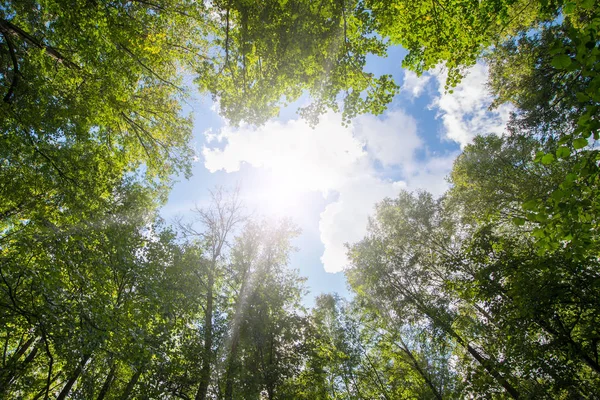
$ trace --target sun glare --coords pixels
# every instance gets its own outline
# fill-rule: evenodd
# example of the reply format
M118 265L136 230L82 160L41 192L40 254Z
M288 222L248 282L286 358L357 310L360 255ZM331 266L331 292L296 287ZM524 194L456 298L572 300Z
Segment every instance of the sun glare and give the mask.
M249 194L250 200L254 203L256 208L261 214L277 217L289 217L295 219L299 219L309 205L304 203L308 193L315 191L303 183L309 180L311 176L299 174L284 176L270 172L260 179L254 187L249 189Z

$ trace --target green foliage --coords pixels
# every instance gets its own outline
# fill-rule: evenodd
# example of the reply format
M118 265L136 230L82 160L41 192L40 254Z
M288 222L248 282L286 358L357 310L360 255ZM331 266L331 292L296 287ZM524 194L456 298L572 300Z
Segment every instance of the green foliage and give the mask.
M285 386L287 381L297 374L302 362L305 322L300 301L304 279L298 276L297 272L286 267L291 249L290 240L300 232L288 221L273 223L263 222L249 222L237 238L231 254L232 267L231 285L236 292L232 294L228 314L229 335L221 351L226 358L223 389L224 397L231 399L260 398L260 393L266 391L268 398L281 398L288 389Z
M593 143L600 138L599 17L597 4L591 0L527 2L518 0L344 1L271 0L264 2L241 0L202 2L184 0L48 1L2 2L0 14L0 398L47 399L215 398L234 399L307 399L594 398L600 385L598 236L600 156ZM287 265L297 229L290 223L246 220L236 193L213 192L213 208L197 210L197 223L181 224L178 235L155 216L175 173L189 174L191 120L181 114L182 83L191 73L200 90L211 94L230 123L264 123L284 105L309 96L300 114L314 124L326 110L341 111L345 124L359 113L381 114L398 89L389 75L376 76L364 71L368 55L385 56L388 44L401 44L409 51L403 65L419 74L443 64L449 70L447 88L457 84L464 69L483 56L490 65L490 88L496 96L495 106L510 101L516 108L506 136L477 137L456 160L451 176L452 189L442 198L404 192L379 204L365 239L349 247L352 264L346 275L355 295L351 303L332 295L321 295L310 313L300 305L304 280Z
M574 2L564 5L564 21L544 28L532 35L522 35L516 40L508 41L490 54L491 68L490 83L493 90L498 96L497 103L512 102L518 109L511 128L516 135L532 134L548 142L539 149L534 161L543 164L540 168L553 175L556 169L563 170L544 195L532 195L523 200L522 206L528 220L534 224L538 247L541 253L567 246L574 255L583 259L597 253L595 232L596 228L598 181L598 151L589 147L591 139L597 140L599 125L597 114L599 104L600 76L598 72L600 50L596 44L600 23L598 8L593 2Z
M489 210L468 203L473 197L461 197L463 186L452 191L448 198L435 201L428 195L402 193L398 199L385 201L378 206L365 239L351 247L352 267L348 272L348 278L359 299L363 315L373 315L380 332L387 331L391 337L409 338L431 344L440 353L426 353L427 368L419 363L419 350L414 350L414 359L407 365L422 378L421 388L428 382L429 393L443 393L439 380L454 376L458 381L451 385L462 397L482 395L497 398L528 396L538 398L566 398L592 395L598 383L599 369L596 356L598 349L597 319L600 314L595 299L600 295L595 288L599 278L596 258L577 259L568 248L538 254L535 233L523 219L517 229L510 218L510 203L499 203L500 213L488 214ZM433 360L451 357L456 360L452 371L428 371ZM439 396L457 397L450 392Z
M456 85L460 80L464 69L474 64L486 48L521 30L526 30L534 23L541 19L552 18L556 12L548 3L536 2L513 0L487 0L475 2L466 0L437 0L418 2L399 0L389 1L369 0L364 3L372 11L379 33L390 38L394 44L399 44L407 50L408 54L403 62L403 67L408 68L420 74L441 64L448 68L447 88Z
M212 43L207 56L197 68L198 76L196 82L202 90L208 90L218 103L222 114L235 124L242 122L260 124L277 115L281 106L296 101L305 93L309 95L310 103L298 111L313 124L317 123L319 116L328 110L341 111L345 122L358 114L367 112L381 114L397 92L397 87L389 75L378 76L364 71L367 54L384 56L387 46L375 32L373 18L360 2L327 0L316 3L308 0L270 1L252 2L240 0L238 1L214 2L209 10L214 16L211 25Z
M185 1L159 2L151 7L143 2L95 2L91 5L81 1L62 1L44 2L43 6L33 1L4 3L1 11L0 28L3 49L1 63L4 78L1 85L4 98L1 107L3 140L35 146L32 142L47 144L59 149L72 143L82 146L105 146L109 157L105 162L116 167L135 169L143 163L149 176L165 179L175 171L189 172L190 149L187 145L191 132L190 121L180 116L179 100L183 93L178 87L177 65L188 57L177 45L190 42L200 44L199 32L186 30L182 14L199 12ZM56 161L53 156L48 162Z
M168 350L171 334L185 328L185 299L194 295L194 290L181 292L186 277L179 264L181 254L173 244L173 234L157 225L152 226L151 193L137 185L125 185L99 208L83 220L72 209L49 220L44 216L28 220L4 238L2 257L2 306L8 312L2 313L4 354L2 374L4 395L20 393L20 398L32 398L39 393L58 396L61 391L68 394L66 382L78 380L85 366L87 379L102 379L102 368L114 368L124 372L131 368L140 368L154 357L163 357ZM88 398L98 391L98 384L81 382L73 389L76 397ZM157 235L148 238L147 230L150 226ZM24 347L29 339L33 343Z

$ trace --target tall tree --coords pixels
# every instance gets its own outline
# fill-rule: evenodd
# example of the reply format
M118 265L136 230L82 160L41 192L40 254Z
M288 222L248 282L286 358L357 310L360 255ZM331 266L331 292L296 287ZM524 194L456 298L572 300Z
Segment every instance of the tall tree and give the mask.
M402 192L397 200L387 200L378 206L376 217L370 222L369 235L361 242L352 248L353 266L348 273L349 280L354 289L368 302L369 297L375 299L372 306L389 308L396 314L411 319L413 324L431 323L432 328L441 331L446 339L469 355L476 364L513 398L520 398L519 381L512 370L505 370L498 361L499 354L494 354L494 350L475 340L475 336L455 325L457 310L449 305L454 301L452 294L444 290L444 269L440 261L447 257L453 258L453 239L457 235L454 220L443 213L439 203L425 192L414 196Z
M239 190L237 189L231 193L227 193L224 189L219 188L211 192L212 203L207 209L196 208L195 212L196 222L200 223L199 227L195 226L193 222L181 226L185 236L197 238L199 246L206 250L206 256L201 262L205 265L199 266L199 284L203 286L206 292L206 296L204 308L204 320L203 333L204 349L202 357L202 369L200 373L198 390L195 396L196 400L206 399L211 379L211 370L215 360L213 344L213 330L215 290L215 281L222 272L222 264L224 253L233 230L242 222L245 217L242 213L242 205L239 198Z
M232 281L234 289L234 294L225 352L224 383L224 398L229 399L238 398L259 397L261 392L265 392L268 399L280 398L281 386L290 378L295 375L302 361L297 353L302 340L303 319L301 312L300 297L303 291L302 284L304 280L298 276L296 272L287 266L292 249L291 240L299 232L290 222L285 220L280 222L259 221L249 222L237 239L231 255Z

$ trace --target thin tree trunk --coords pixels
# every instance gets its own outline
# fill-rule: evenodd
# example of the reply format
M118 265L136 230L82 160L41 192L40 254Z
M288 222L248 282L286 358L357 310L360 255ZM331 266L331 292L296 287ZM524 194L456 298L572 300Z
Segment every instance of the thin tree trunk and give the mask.
M15 370L12 377L7 382L7 386L13 383L18 377L24 373L27 367L33 360L37 354L39 349L38 344L39 343L36 343L31 351L24 361L24 362L19 365L17 370Z
M139 367L135 373L131 378L128 383L124 391L120 397L120 400L128 400L130 396L142 373L143 368Z
M205 317L204 351L202 359L203 363L200 376L200 384L194 400L205 400L210 382L211 369L212 353L212 324L213 302L213 288L214 282L213 271L209 271L207 294L207 303Z
M517 389L512 386L496 369L492 362L483 356L469 344L453 329L449 323L439 316L430 308L403 286L399 284L394 284L394 287L402 293L406 297L411 300L416 307L436 324L452 337L478 361L484 368L506 391L513 399L519 399L520 395Z
M106 378L97 398L97 400L103 400L107 394L113 381L116 372L117 364L116 362L113 362L110 370L109 373Z
M241 204L239 200L239 188L230 195L226 195L219 187L216 191L211 191L212 205L207 209L195 208L200 220L209 231L206 233L199 233L190 225L180 225L183 229L185 234L201 238L211 250L211 259L208 272L208 281L205 286L207 290L207 299L205 311L204 342L204 350L202 356L202 367L200 373L200 382L194 400L205 400L207 396L211 375L213 331L212 321L213 317L213 300L214 282L217 264L227 240L228 235L234 227L245 219L241 214Z
M31 337L12 355L6 364L6 367L0 371L0 393L7 389L19 374L34 358L37 353L38 349L37 337ZM18 361L33 344L34 347L23 362L19 364Z
M86 364L90 357L90 355L85 355L63 388L58 396L56 400L62 400L66 399L70 392L72 388L78 379L82 372Z
M435 321L464 348L468 351L470 355L478 361L484 368L506 391L513 399L520 399L520 394L517 389L512 386L505 378L503 375L498 372L492 362L479 353L479 352L463 339L449 324L442 321L434 315L426 312L427 315Z
M436 399L441 400L443 399L441 395L431 380L428 375L420 366L418 362L410 350L406 345L400 335L399 338L401 345L401 347L410 359L413 366L425 381L436 398Z
M233 396L233 378L235 374L236 370L236 364L237 350L239 339L239 329L234 328L234 332L232 336L232 341L226 373L226 378L225 393L224 400L232 400Z
M242 311L243 312L242 308L246 297L246 291L249 267L248 265L244 264L244 268L242 278L242 282L236 307L235 314L233 320L231 343L231 347L228 359L225 380L225 393L224 400L232 400L233 396L233 380L236 370L236 362L238 343L239 345L240 331L239 322Z
M48 396L46 396L46 387L43 387L40 392L31 399L33 400L37 400L43 398L41 397L48 398L50 397ZM52 377L48 380L49 384L50 385L56 381L59 377L60 376L60 372L58 372Z
M57 60L59 62L70 68L81 69L80 67L63 56L59 51L52 47L45 44L20 28L19 27L4 19L0 19L0 31L5 32L18 37L26 41L30 44L40 49L45 50L45 53Z
M560 332L553 328L550 323L539 316L535 316L533 320L540 328L557 339L563 341L567 342L569 346L577 356L589 366L595 373L600 374L600 364L590 357L583 349L580 344L574 341L570 334L567 333L561 321L557 320L562 328ZM503 299L514 303L514 299L510 296L502 286L492 281L490 281L494 286L495 289L502 295ZM486 316L486 318L491 318L491 316Z
M544 330L554 337L567 343L570 349L584 361L595 373L600 374L600 365L593 359L584 351L579 343L575 342L571 336L566 330L560 319L556 318L555 319L558 323L560 325L561 331L558 331L551 326L549 322L543 320L538 317L534 321Z
M23 355L34 342L38 338L35 336L33 336L27 340L23 345L19 347L15 353L10 357L6 364L8 365L12 364L16 364L17 360Z

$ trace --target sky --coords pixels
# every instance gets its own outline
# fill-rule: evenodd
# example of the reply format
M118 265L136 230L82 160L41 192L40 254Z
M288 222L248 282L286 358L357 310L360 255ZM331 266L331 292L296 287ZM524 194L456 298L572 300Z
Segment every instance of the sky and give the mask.
M458 154L477 134L502 133L511 111L507 105L490 111L491 96L486 87L487 70L484 64L476 64L451 94L444 91L445 71L438 69L420 77L400 67L404 52L401 48L391 48L387 58L372 57L367 60L367 70L376 74L391 73L402 89L382 116L364 115L356 117L349 126L342 126L340 115L333 113L324 114L314 130L294 112L305 98L282 110L279 117L259 127L247 126L233 127L220 117L210 97L194 95L186 107L194 119L194 145L196 152L193 167L193 176L186 181L183 177L175 184L168 201L160 213L169 223L179 216L190 219L190 209L195 206L204 207L209 204L209 190L216 187L233 188L239 184L246 212L269 218L291 218L303 233L293 241L297 251L291 256L290 265L307 278L307 294L303 302L310 307L318 294L335 292L345 296L349 295L343 271L347 264L346 243L355 243L365 236L368 216L372 214L376 203L387 197L394 197L402 190L426 190L437 196L449 188L447 177Z

